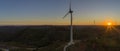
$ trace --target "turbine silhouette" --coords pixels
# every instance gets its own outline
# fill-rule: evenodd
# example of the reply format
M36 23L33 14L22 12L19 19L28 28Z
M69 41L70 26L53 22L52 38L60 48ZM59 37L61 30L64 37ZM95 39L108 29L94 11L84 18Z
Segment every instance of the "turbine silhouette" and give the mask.
M66 51L67 47L68 47L73 44L74 44L73 39L73 12L71 8L71 0L70 0L69 7L69 11L67 12L63 18L64 18L68 15L70 14L70 42L66 45L64 47L64 51Z

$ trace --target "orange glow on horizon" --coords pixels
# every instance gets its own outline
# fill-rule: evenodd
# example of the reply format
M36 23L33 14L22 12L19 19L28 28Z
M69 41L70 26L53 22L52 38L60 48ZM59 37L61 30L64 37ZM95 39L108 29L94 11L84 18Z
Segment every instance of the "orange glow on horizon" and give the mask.
M117 24L112 20L107 20L102 23L106 26L112 26Z

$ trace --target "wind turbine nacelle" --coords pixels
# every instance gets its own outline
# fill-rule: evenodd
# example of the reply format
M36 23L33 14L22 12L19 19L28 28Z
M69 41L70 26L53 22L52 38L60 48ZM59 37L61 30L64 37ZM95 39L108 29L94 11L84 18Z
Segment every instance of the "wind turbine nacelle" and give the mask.
M71 11L70 9L69 13L73 13L72 9Z

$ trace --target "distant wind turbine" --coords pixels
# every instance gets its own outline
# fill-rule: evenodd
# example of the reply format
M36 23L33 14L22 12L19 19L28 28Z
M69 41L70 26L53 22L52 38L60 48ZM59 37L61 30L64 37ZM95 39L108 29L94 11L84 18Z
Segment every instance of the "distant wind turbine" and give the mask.
M68 47L73 44L74 44L73 39L73 12L71 8L71 0L70 0L69 7L69 11L67 12L63 18L64 18L68 15L70 14L70 42L66 45L64 47L64 51L66 51L67 47Z
M95 19L93 22L95 26L96 24Z

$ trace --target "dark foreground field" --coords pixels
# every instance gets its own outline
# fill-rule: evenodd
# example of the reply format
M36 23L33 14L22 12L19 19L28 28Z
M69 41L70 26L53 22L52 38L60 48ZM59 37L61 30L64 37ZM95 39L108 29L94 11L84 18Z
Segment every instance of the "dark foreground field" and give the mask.
M70 34L69 30L70 32L69 26L0 26L0 48L1 50L8 49L11 51L63 51L63 47L69 42L69 37L70 39L69 34ZM74 40L75 44L67 48L68 51L120 51L120 26L115 26L111 28L112 27L106 26L74 26Z

